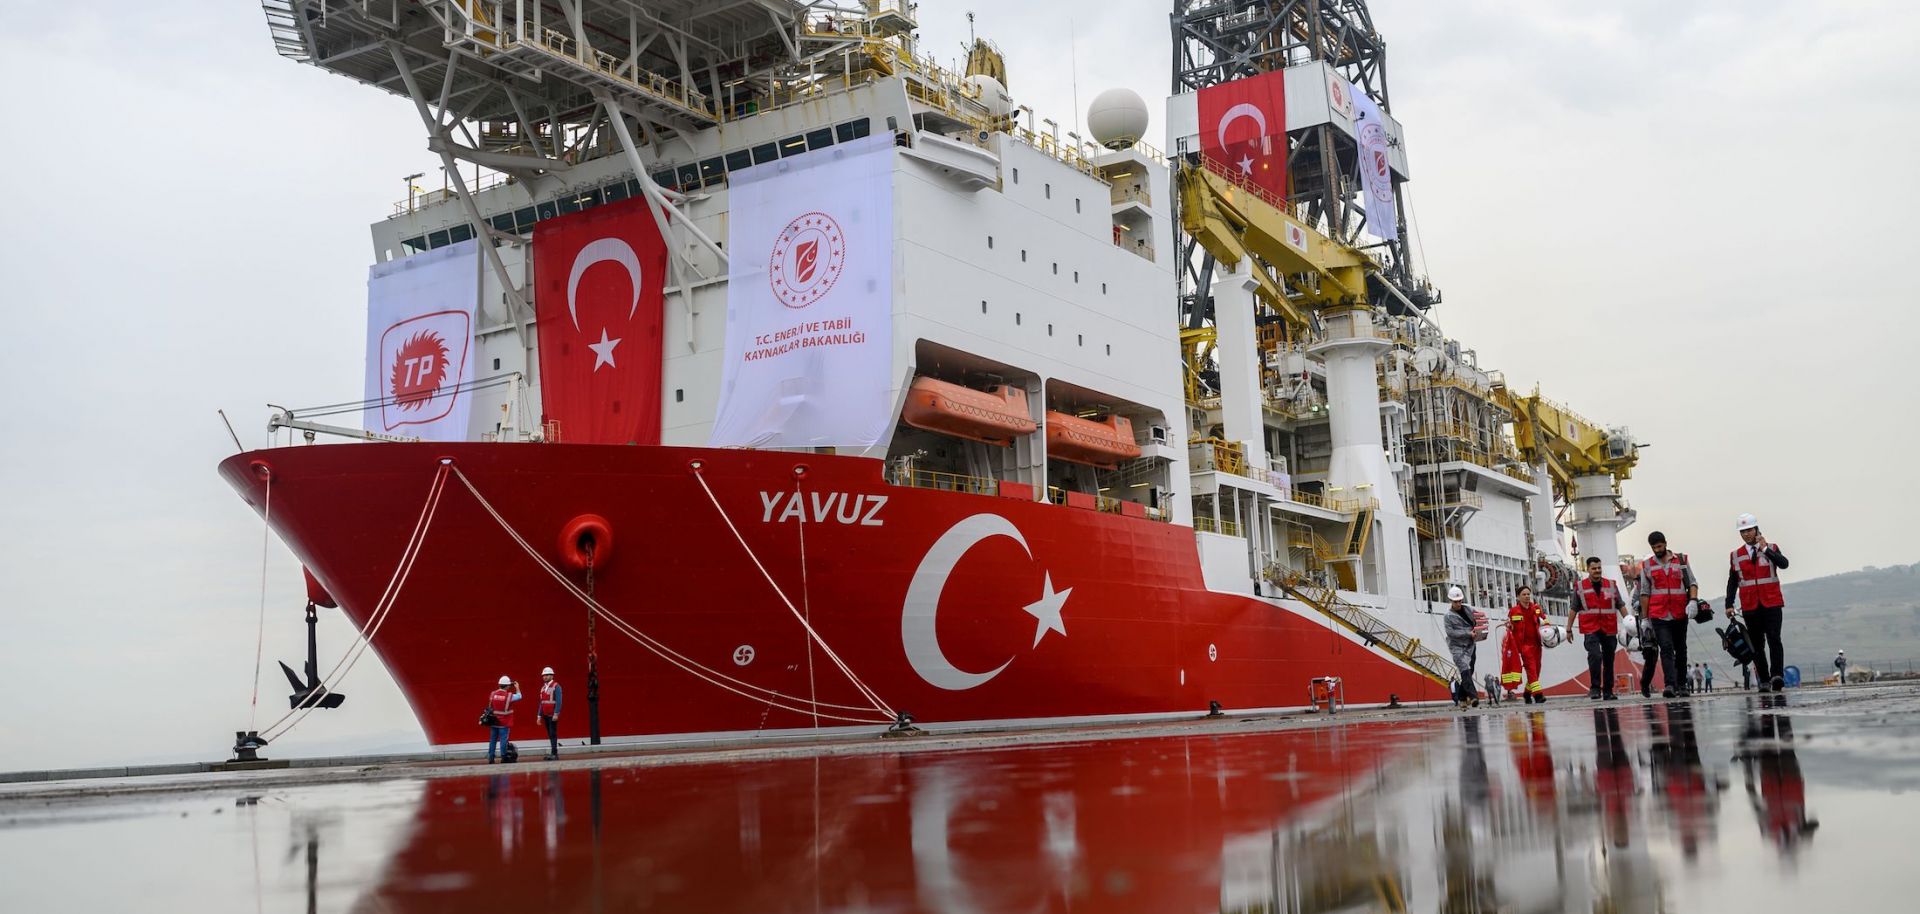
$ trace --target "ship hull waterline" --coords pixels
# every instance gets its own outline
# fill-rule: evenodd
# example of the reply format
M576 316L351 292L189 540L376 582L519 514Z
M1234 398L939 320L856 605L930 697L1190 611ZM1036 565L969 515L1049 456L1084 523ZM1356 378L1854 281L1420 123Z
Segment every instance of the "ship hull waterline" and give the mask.
M482 743L478 714L499 676L515 677L525 689L514 735L531 739L539 669L552 665L566 688L559 734L570 741L587 736L588 609L503 529L502 521L579 587L587 575L565 563L562 531L586 515L605 520L593 568L593 593L604 608L681 658L672 661L601 620L594 626L603 737L618 740L885 725L875 701L930 725L1142 718L1204 712L1212 701L1232 710L1300 707L1313 677L1340 676L1348 703L1445 701L1449 690L1302 607L1205 588L1193 528L1046 502L890 485L877 459L765 451L586 445L372 443L276 448L239 454L222 462L219 473L259 513L271 478L270 527L326 587L357 627L365 631L405 552L441 465L454 466L501 517L498 522L458 476L447 479L408 575L371 645L393 675L433 746ZM1554 691L1583 690L1577 676Z

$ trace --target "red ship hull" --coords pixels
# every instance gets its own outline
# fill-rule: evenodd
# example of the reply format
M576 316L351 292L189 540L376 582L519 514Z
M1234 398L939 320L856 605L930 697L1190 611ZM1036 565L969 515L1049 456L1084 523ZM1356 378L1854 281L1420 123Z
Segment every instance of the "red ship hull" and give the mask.
M596 625L602 735L611 738L770 731L877 721L884 715L809 704L873 706L827 655L827 647L887 706L927 723L1008 722L1195 713L1217 701L1230 710L1300 706L1313 676L1341 675L1349 702L1444 700L1448 689L1324 623L1265 601L1205 589L1192 528L1045 502L889 485L874 459L756 451L577 445L383 443L282 448L236 455L219 472L258 512L272 478L270 525L364 630L399 564L444 457L540 555L582 585L586 576L563 565L561 530L584 514L604 518L611 535L595 555L594 593L605 609L700 667L752 686L743 695L668 661L603 621ZM409 575L373 643L435 746L484 741L475 719L499 676L512 675L527 688L515 735L533 738L532 700L541 666L555 666L566 691L562 738L586 736L587 607L540 567L456 476L446 483ZM804 616L825 648L808 637Z

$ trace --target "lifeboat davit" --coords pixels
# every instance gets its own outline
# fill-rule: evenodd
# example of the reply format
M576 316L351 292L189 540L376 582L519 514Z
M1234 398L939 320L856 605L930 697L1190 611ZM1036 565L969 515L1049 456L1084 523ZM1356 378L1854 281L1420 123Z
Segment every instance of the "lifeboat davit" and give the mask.
M913 427L1001 446L1010 446L1014 438L1034 432L1038 424L1029 417L1026 390L1000 384L984 391L928 377L919 377L911 384L902 413L902 421Z
M1113 414L1102 421L1094 421L1055 411L1046 413L1048 457L1112 470L1121 462L1139 458L1142 449L1135 443L1130 420Z

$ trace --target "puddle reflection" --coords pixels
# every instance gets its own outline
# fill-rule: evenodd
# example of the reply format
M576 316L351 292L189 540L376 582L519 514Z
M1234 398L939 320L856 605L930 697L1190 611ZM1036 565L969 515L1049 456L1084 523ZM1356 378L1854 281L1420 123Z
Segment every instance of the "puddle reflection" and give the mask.
M336 806L332 814L359 829L320 828L313 817L291 816L283 854L224 861L278 889L247 900L273 910L894 911L967 912L1101 910L1202 912L1672 910L1720 891L1809 890L1805 877L1863 862L1819 856L1812 803L1831 805L1830 818L1911 814L1912 794L1849 783L1818 784L1811 802L1792 715L1782 699L1769 696L1719 702L1585 707L1239 735L1200 735L975 751L792 759L721 765L545 770L534 768L385 789L385 816ZM32 833L115 829L115 819L64 822L57 818L0 826L0 859L33 860ZM1894 899L1913 889L1912 868L1889 865L1848 897ZM291 788L226 818L225 825L250 827L322 788ZM217 834L204 840L179 819L169 853L231 854ZM1810 726L1838 733L1859 721L1818 715ZM329 858L343 855L361 861L349 871Z

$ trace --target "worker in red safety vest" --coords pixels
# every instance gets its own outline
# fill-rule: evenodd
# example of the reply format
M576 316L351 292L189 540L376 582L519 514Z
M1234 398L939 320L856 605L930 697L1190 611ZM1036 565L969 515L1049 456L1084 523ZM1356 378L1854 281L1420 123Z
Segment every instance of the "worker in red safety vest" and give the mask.
M1753 514L1742 514L1735 523L1744 543L1731 553L1725 604L1726 609L1733 610L1737 596L1753 648L1755 670L1760 690L1782 691L1784 656L1781 634L1784 599L1778 572L1788 567L1788 562L1778 546L1766 541Z
M553 668L545 667L542 671L542 685L540 690L537 717L544 725L550 742L550 750L545 760L554 760L558 758L557 723L562 704L562 689L556 680Z
M497 750L504 762L513 713L513 703L522 699L518 683L507 676L502 675L498 681L498 687L490 694L487 707L494 717L488 748L488 764L494 764Z
M1569 620L1570 633L1576 619L1588 656L1590 700L1614 700L1614 665L1620 616L1628 607L1617 585L1604 576L1602 558L1591 555L1586 561L1588 577L1577 582L1571 611L1574 618Z
M1540 679L1542 644L1540 638L1541 628L1545 622L1541 607L1535 600L1531 586L1522 585L1516 592L1516 601L1508 612L1508 624L1509 636L1517 645L1523 678L1523 690L1526 704L1545 703L1546 698Z
M1687 620L1698 592L1698 585L1686 556L1669 550L1663 533L1656 531L1647 537L1654 554L1642 562L1637 588L1641 617L1652 620L1665 682L1662 694L1666 699L1691 694L1687 645ZM1651 688L1649 682L1642 691Z

